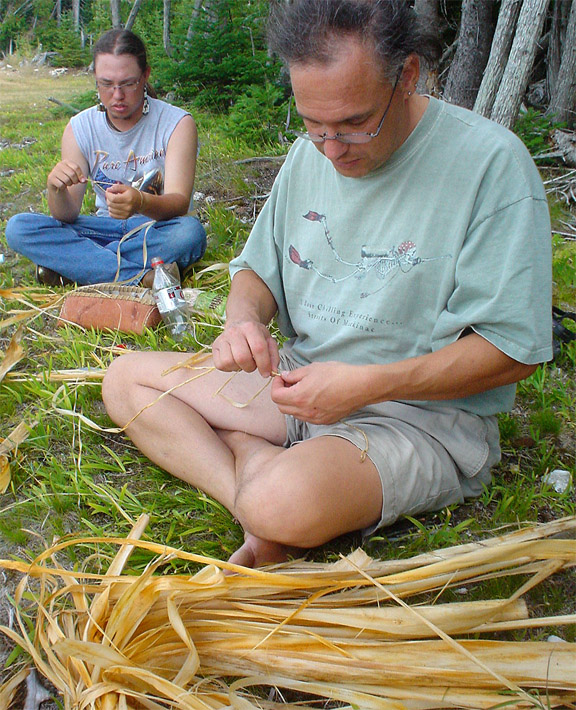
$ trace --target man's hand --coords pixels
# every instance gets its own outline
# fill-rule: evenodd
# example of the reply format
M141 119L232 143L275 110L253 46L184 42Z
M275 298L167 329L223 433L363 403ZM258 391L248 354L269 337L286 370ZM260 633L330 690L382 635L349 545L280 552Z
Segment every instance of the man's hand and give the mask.
M266 326L261 323L253 321L237 321L233 322L227 322L225 330L215 341L212 348L213 360L217 369L230 372L241 370L251 373L257 369L263 377L270 377L273 371L277 369L279 362L279 353L277 344L272 337Z
M316 363L285 373L274 379L270 396L282 412L316 424L326 424L335 422L355 411L374 403L401 400L449 400L472 396L485 391L517 382L533 373L537 366L517 362L505 354L480 335L471 333L444 347L431 353L386 364L353 365L336 362Z
M106 191L105 196L110 216L114 218L123 220L127 219L136 213L141 212L143 204L143 193L129 186L118 183L109 187Z
M55 192L61 192L74 185L87 183L87 179L79 165L71 160L62 160L55 166L49 174L47 180L47 184L48 190Z
M292 415L301 420L316 424L332 424L365 405L360 396L361 389L359 385L361 368L340 362L313 363L289 372L284 372L272 382L271 398L283 413Z

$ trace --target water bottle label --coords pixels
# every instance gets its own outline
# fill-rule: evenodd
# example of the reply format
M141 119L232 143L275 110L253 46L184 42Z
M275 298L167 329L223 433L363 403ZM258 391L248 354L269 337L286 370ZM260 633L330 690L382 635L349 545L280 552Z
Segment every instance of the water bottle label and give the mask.
M155 296L157 305L160 312L172 311L180 308L185 303L183 296L181 286L171 286L156 292Z

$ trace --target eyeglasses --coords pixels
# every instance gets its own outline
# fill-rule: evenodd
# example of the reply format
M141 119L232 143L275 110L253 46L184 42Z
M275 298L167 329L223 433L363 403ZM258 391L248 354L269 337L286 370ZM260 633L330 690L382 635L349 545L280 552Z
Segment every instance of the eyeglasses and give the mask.
M137 80L129 80L116 85L110 82L98 80L96 82L97 89L102 93L113 94L116 89L127 93L132 93L137 91L143 76L142 74Z
M292 130L287 132L315 143L323 143L328 140L334 140L346 144L364 144L369 142L378 136L380 132L389 109L401 74L398 74L395 81L391 95L383 115L375 132L337 133L331 136L326 133L322 134L303 132Z

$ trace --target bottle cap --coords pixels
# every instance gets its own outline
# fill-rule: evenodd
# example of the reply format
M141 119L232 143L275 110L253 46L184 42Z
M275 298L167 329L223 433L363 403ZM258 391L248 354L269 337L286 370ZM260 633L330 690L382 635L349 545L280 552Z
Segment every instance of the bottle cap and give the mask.
M152 267L153 268L158 265L160 265L164 263L163 259L159 257L153 257L150 262Z

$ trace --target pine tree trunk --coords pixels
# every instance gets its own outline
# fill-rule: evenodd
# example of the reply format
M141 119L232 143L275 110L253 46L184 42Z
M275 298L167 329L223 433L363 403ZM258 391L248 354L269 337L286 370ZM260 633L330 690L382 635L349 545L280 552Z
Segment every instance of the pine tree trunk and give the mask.
M561 61L561 55L567 21L570 9L571 0L554 0L552 11L552 18L546 57L546 64L547 68L546 77L546 88L548 97L552 96L555 92L558 73Z
M550 0L524 0L520 13L515 34L507 64L494 103L490 117L497 122L509 128L515 123L522 100L527 87L544 21Z
M562 56L554 91L546 114L554 117L556 121L568 123L568 127L574 127L576 106L576 0L572 0L572 4L563 45Z
M512 44L522 0L503 0L499 14L496 28L488 61L477 97L474 106L474 111L486 117L490 116L499 85L505 70L506 64Z
M111 18L113 28L121 27L120 1L121 0L110 0Z
M187 49L192 40L194 32L194 25L196 20L203 5L203 0L194 0L194 4L191 15L186 36L186 41L185 45Z
M469 108L473 108L488 58L492 39L493 27L492 16L493 0L463 0L461 20L456 53L451 64L444 92L447 101Z
M434 30L439 32L440 23L439 0L415 0L414 5L414 10L423 23ZM436 96L440 96L440 90L438 76L438 71L435 66L434 68L428 68L427 74L421 73L418 83L418 91Z
M129 16L125 25L125 29L130 30L132 29L134 23L139 10L143 0L134 0Z
M172 48L170 38L171 5L171 0L163 0L163 44L164 50L167 56L172 56Z
M440 24L439 5L439 0L414 0L414 10L420 19L421 18L424 24L435 29L438 29Z
M73 20L73 25L74 31L78 34L80 34L80 0L73 0L72 4Z

